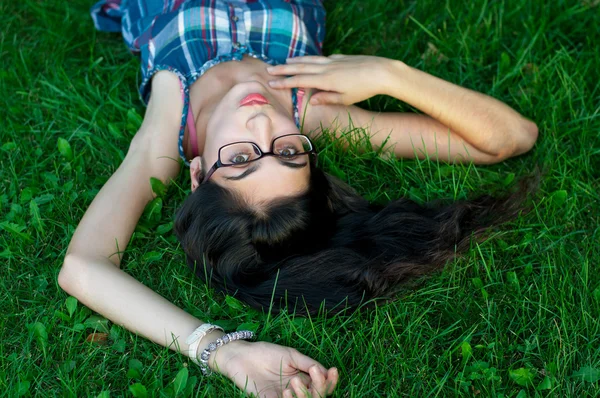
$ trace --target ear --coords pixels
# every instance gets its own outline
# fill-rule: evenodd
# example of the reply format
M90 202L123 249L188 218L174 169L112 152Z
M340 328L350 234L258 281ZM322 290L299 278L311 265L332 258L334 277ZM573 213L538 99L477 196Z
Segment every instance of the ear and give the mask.
M203 169L202 171L202 166L201 157L197 156L191 161L190 166L191 187L192 193L196 190L200 183L199 178L201 176Z

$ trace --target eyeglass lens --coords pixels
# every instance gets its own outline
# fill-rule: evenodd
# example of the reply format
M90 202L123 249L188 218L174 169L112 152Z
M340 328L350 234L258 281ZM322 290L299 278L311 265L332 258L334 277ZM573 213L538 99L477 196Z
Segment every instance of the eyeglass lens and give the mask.
M262 153L259 147L255 144L247 142L240 142L227 145L221 148L220 155L220 160L223 165L233 165L246 163L257 159L261 157ZM272 151L274 155L284 158L293 159L299 155L312 151L312 145L309 139L303 135L288 135L276 138L272 144Z

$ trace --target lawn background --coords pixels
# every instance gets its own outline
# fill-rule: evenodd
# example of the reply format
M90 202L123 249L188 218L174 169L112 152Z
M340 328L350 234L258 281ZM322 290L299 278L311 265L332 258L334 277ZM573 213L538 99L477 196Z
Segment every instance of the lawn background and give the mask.
M146 214L126 254L123 269L176 304L203 319L220 320L223 326L256 328L260 339L292 346L329 366L338 366L342 375L336 397L408 396L521 397L529 396L588 397L600 396L600 277L600 228L600 1L432 1L325 1L328 12L327 54L334 52L371 54L395 58L448 80L491 95L509 104L539 124L540 138L531 153L491 167L453 166L423 161L386 161L371 151L343 154L333 143L321 142L320 164L376 202L407 195L419 201L462 198L480 193L502 191L511 181L540 167L544 174L531 213L494 231L490 240L472 247L468 254L416 288L405 292L397 302L351 316L302 318L287 314L270 317L212 292L192 277L170 228L172 216L188 190L189 177L183 175L168 191L158 212ZM0 257L2 261L0 284L0 394L8 396L130 396L146 388L148 395L225 397L242 395L228 380L218 377L207 379L182 355L172 353L98 317L66 295L57 285L57 275L71 235L91 200L118 165L145 111L138 97L139 61L129 54L119 35L95 32L88 12L91 2L38 1L0 2L0 178ZM376 97L364 105L377 110L409 110L394 99Z

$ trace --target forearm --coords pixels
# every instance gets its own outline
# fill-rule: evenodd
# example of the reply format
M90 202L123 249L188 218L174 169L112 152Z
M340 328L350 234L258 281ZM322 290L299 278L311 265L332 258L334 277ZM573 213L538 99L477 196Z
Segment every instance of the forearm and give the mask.
M466 142L481 151L491 155L504 158L525 152L530 149L537 138L537 128L535 124L524 118L517 112L505 104L491 97L453 84L408 66L400 61L391 61L387 63L384 94L390 95L411 105L432 117L447 127L453 134L457 134Z
M103 257L84 256L75 254L66 256L59 278L59 283L65 291L93 310L101 314L112 321L159 344L176 349L173 345L174 337L187 337L202 322L174 305L120 269ZM182 350L188 349L184 339L178 338L177 343Z

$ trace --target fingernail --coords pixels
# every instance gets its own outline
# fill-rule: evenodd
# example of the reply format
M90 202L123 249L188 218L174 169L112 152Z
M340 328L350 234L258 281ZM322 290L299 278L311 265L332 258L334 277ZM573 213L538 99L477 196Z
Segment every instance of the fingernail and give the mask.
M317 99L311 99L310 102L312 105L317 105L319 104L319 100Z
M268 68L267 66L267 71L270 72L272 72L274 69L274 67L270 66Z
M269 85L273 87L276 86L277 82L273 80L272 80L268 82Z

